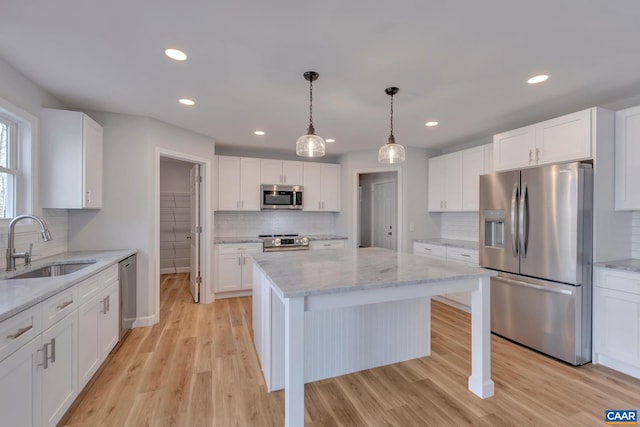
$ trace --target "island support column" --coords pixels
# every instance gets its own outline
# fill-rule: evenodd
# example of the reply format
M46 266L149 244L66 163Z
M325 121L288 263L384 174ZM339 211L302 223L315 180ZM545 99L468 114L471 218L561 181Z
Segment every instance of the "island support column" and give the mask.
M478 287L471 292L471 324L472 346L471 356L472 360L471 375L468 380L468 389L483 399L494 395L494 383L491 379L491 351L490 344L491 340L490 317L490 277L478 278Z
M285 427L300 427L304 426L304 305L305 297L299 297L297 298L284 298L285 318L285 410Z

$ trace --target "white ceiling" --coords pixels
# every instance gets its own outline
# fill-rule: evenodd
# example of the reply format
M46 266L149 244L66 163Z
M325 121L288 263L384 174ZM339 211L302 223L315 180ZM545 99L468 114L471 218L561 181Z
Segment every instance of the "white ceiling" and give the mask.
M401 89L394 99L394 132L397 142L407 146L440 148L489 138L492 134L574 111L640 95L640 3L636 0L540 0L528 2L509 0L403 0L374 2L359 0L261 0L24 0L3 2L0 11L0 56L73 109L106 111L149 116L214 138L218 144L293 151L295 140L306 131L308 120L308 86L302 72L315 69L321 76L314 86L314 122L318 135L338 140L328 148L328 154L335 155L350 151L376 148L386 142L389 131L389 98L383 90L393 84ZM166 47L182 48L189 56L188 62L177 63L162 54ZM527 78L540 72L552 75L548 82L534 86L525 84ZM178 97L191 97L198 103L193 108L177 104ZM441 123L436 128L425 128L424 122L434 119ZM266 136L253 136L254 129L264 129Z

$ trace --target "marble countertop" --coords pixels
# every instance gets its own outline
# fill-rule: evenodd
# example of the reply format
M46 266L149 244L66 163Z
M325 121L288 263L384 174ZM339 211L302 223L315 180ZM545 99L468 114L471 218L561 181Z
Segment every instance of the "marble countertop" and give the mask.
M626 259L624 260L618 260L603 262L595 263L594 266L620 270L631 272L640 273L640 259Z
M414 242L432 244L436 245L453 247L471 250L479 250L479 243L475 241L460 240L440 238L425 238L423 239L414 239Z
M240 243L238 244L247 243L263 243L263 239L256 236L224 236L220 237L214 237L214 244L227 244Z
M262 243L263 239L256 236L223 236L219 237L215 237L214 244L229 244L240 243L238 244L247 243ZM347 237L335 235L327 235L323 234L319 235L311 235L303 234L307 237L312 241L333 240L346 240Z
M71 252L60 254L35 261L29 268L19 265L15 271L0 274L0 322L76 284L137 252L136 250L112 250L110 251L99 251ZM13 276L45 266L60 262L73 262L94 261L96 262L75 272L66 275L42 278L18 279L6 279Z
M439 281L463 278L474 278L496 276L496 272L475 267L471 267L448 261L433 260L412 254L396 252L379 248L362 248L360 249L339 249L328 251L311 251L279 252L251 254L257 265L273 282L282 297L293 297L335 293Z

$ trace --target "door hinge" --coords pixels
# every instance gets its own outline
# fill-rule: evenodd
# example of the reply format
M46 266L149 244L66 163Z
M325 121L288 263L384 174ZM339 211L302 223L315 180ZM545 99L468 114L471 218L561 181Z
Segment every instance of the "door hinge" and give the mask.
M202 183L203 179L202 180L202 176L197 176L196 178L195 176L195 181L199 183Z
M197 276L195 280L195 283L200 284L202 283L202 278L201 276Z
M194 232L197 233L202 233L202 226L196 226Z

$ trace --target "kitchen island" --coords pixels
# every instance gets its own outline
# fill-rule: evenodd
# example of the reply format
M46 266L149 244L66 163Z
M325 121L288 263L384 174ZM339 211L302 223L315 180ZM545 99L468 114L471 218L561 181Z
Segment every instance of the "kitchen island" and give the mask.
M285 425L301 427L304 423L304 383L429 355L430 351L430 296L471 291L472 339L471 372L467 388L483 399L492 396L495 388L490 374L490 310L489 279L495 272L378 248L365 248L313 252L307 251L254 254L253 305L254 341L268 391L285 388Z

